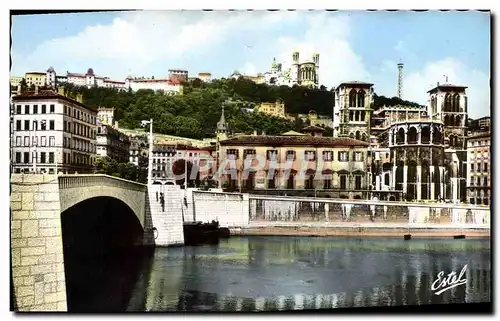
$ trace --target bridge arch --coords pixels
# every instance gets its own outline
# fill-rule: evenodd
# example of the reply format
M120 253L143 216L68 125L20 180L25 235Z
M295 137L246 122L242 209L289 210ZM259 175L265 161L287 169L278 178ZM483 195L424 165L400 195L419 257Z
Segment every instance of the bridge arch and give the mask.
M63 175L59 177L60 201L61 209L61 213L81 202L94 198L101 197L108 197L116 199L127 205L137 217L143 229L145 225L145 211L147 186L143 184L133 182L110 176L92 174L94 175Z

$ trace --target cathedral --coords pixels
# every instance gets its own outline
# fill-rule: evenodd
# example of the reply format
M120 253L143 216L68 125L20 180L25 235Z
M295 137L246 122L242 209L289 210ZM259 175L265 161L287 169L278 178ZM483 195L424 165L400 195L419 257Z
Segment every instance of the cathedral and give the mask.
M294 52L292 55L292 64L291 68L283 69L282 63L277 63L274 57L270 72L264 73L265 84L272 85L283 86L281 85L290 86L297 85L317 88L319 85L319 54L315 53L312 56L312 60L310 61L299 62L299 52Z

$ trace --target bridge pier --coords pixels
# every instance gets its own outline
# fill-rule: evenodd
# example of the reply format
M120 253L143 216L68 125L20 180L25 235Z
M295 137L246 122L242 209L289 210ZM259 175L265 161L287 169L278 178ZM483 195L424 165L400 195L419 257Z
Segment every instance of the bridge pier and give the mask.
M12 175L11 200L11 259L15 301L18 311L67 311L66 290L62 236L60 214L59 188L58 177L54 175Z

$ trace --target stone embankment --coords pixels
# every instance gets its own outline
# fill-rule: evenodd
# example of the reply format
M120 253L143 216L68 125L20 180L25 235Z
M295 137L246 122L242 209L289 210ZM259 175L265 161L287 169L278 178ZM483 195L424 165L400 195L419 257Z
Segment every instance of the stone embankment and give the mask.
M300 236L323 237L398 237L403 238L404 235L411 234L412 238L452 238L458 235L465 235L466 238L490 238L490 230L489 226L475 225L466 225L462 226L438 224L414 224L410 225L406 224L382 223L363 223L365 224L343 222L337 223L315 223L271 222L252 222L248 225L243 227L234 227L230 229L231 235L260 236Z

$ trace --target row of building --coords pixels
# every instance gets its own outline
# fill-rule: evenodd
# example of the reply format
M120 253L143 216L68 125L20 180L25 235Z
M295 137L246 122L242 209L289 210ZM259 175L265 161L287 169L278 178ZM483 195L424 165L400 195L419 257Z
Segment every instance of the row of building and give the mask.
M375 195L381 199L417 201L431 201L444 200L489 205L491 180L490 131L486 130L475 134L469 133L465 120L467 116L467 104L466 87L440 83L428 92L429 104L421 108L402 106L382 107L376 110L371 109L373 85L359 82L341 83L335 90L335 105L333 109L334 137L323 137L324 129L313 125L303 129L302 133L290 132L279 135L232 135L222 110L214 144L198 145L180 140L165 142L156 140L153 149L153 180L159 184L174 183L173 163L183 158L196 168L205 168L197 179L211 178L217 180L218 185L231 190L280 191L288 193L306 190L322 191L331 197L363 198ZM96 157L108 156L121 162L128 161L141 166L140 157L148 157L148 141L144 135L132 137L123 133L114 122L112 109L94 109L83 104L80 96L75 100L65 96L63 90L36 90L29 92L17 92L12 99L12 129L11 134L13 171L18 172L86 172L91 171ZM245 172L245 161L264 158L264 163ZM225 167L228 161L235 163L235 171ZM222 165L224 170L215 175Z
M296 85L314 88L319 88L319 53L314 53L311 60L307 60L300 62L299 57L299 52L292 52L292 65L288 68L284 67L283 63L277 63L274 57L269 71L255 75L244 75L235 70L229 77L235 79L242 78L251 80L258 84L264 84L278 86L292 86Z
M182 82L196 78L206 82L211 82L211 73L198 73L197 77L189 78L188 70L170 69L168 72L168 77L161 78L149 77L151 78L129 76L123 81L119 81L113 80L108 77L96 75L91 67L85 74L68 72L64 75L58 75L53 67L49 67L46 72L27 72L24 77L18 77L14 76L9 79L12 87L16 88L21 82L23 78L28 86L34 86L55 88L60 84L69 83L77 86L115 88L121 90L130 90L135 91L143 89L148 89L156 91L161 90L170 95L178 94L182 94Z

